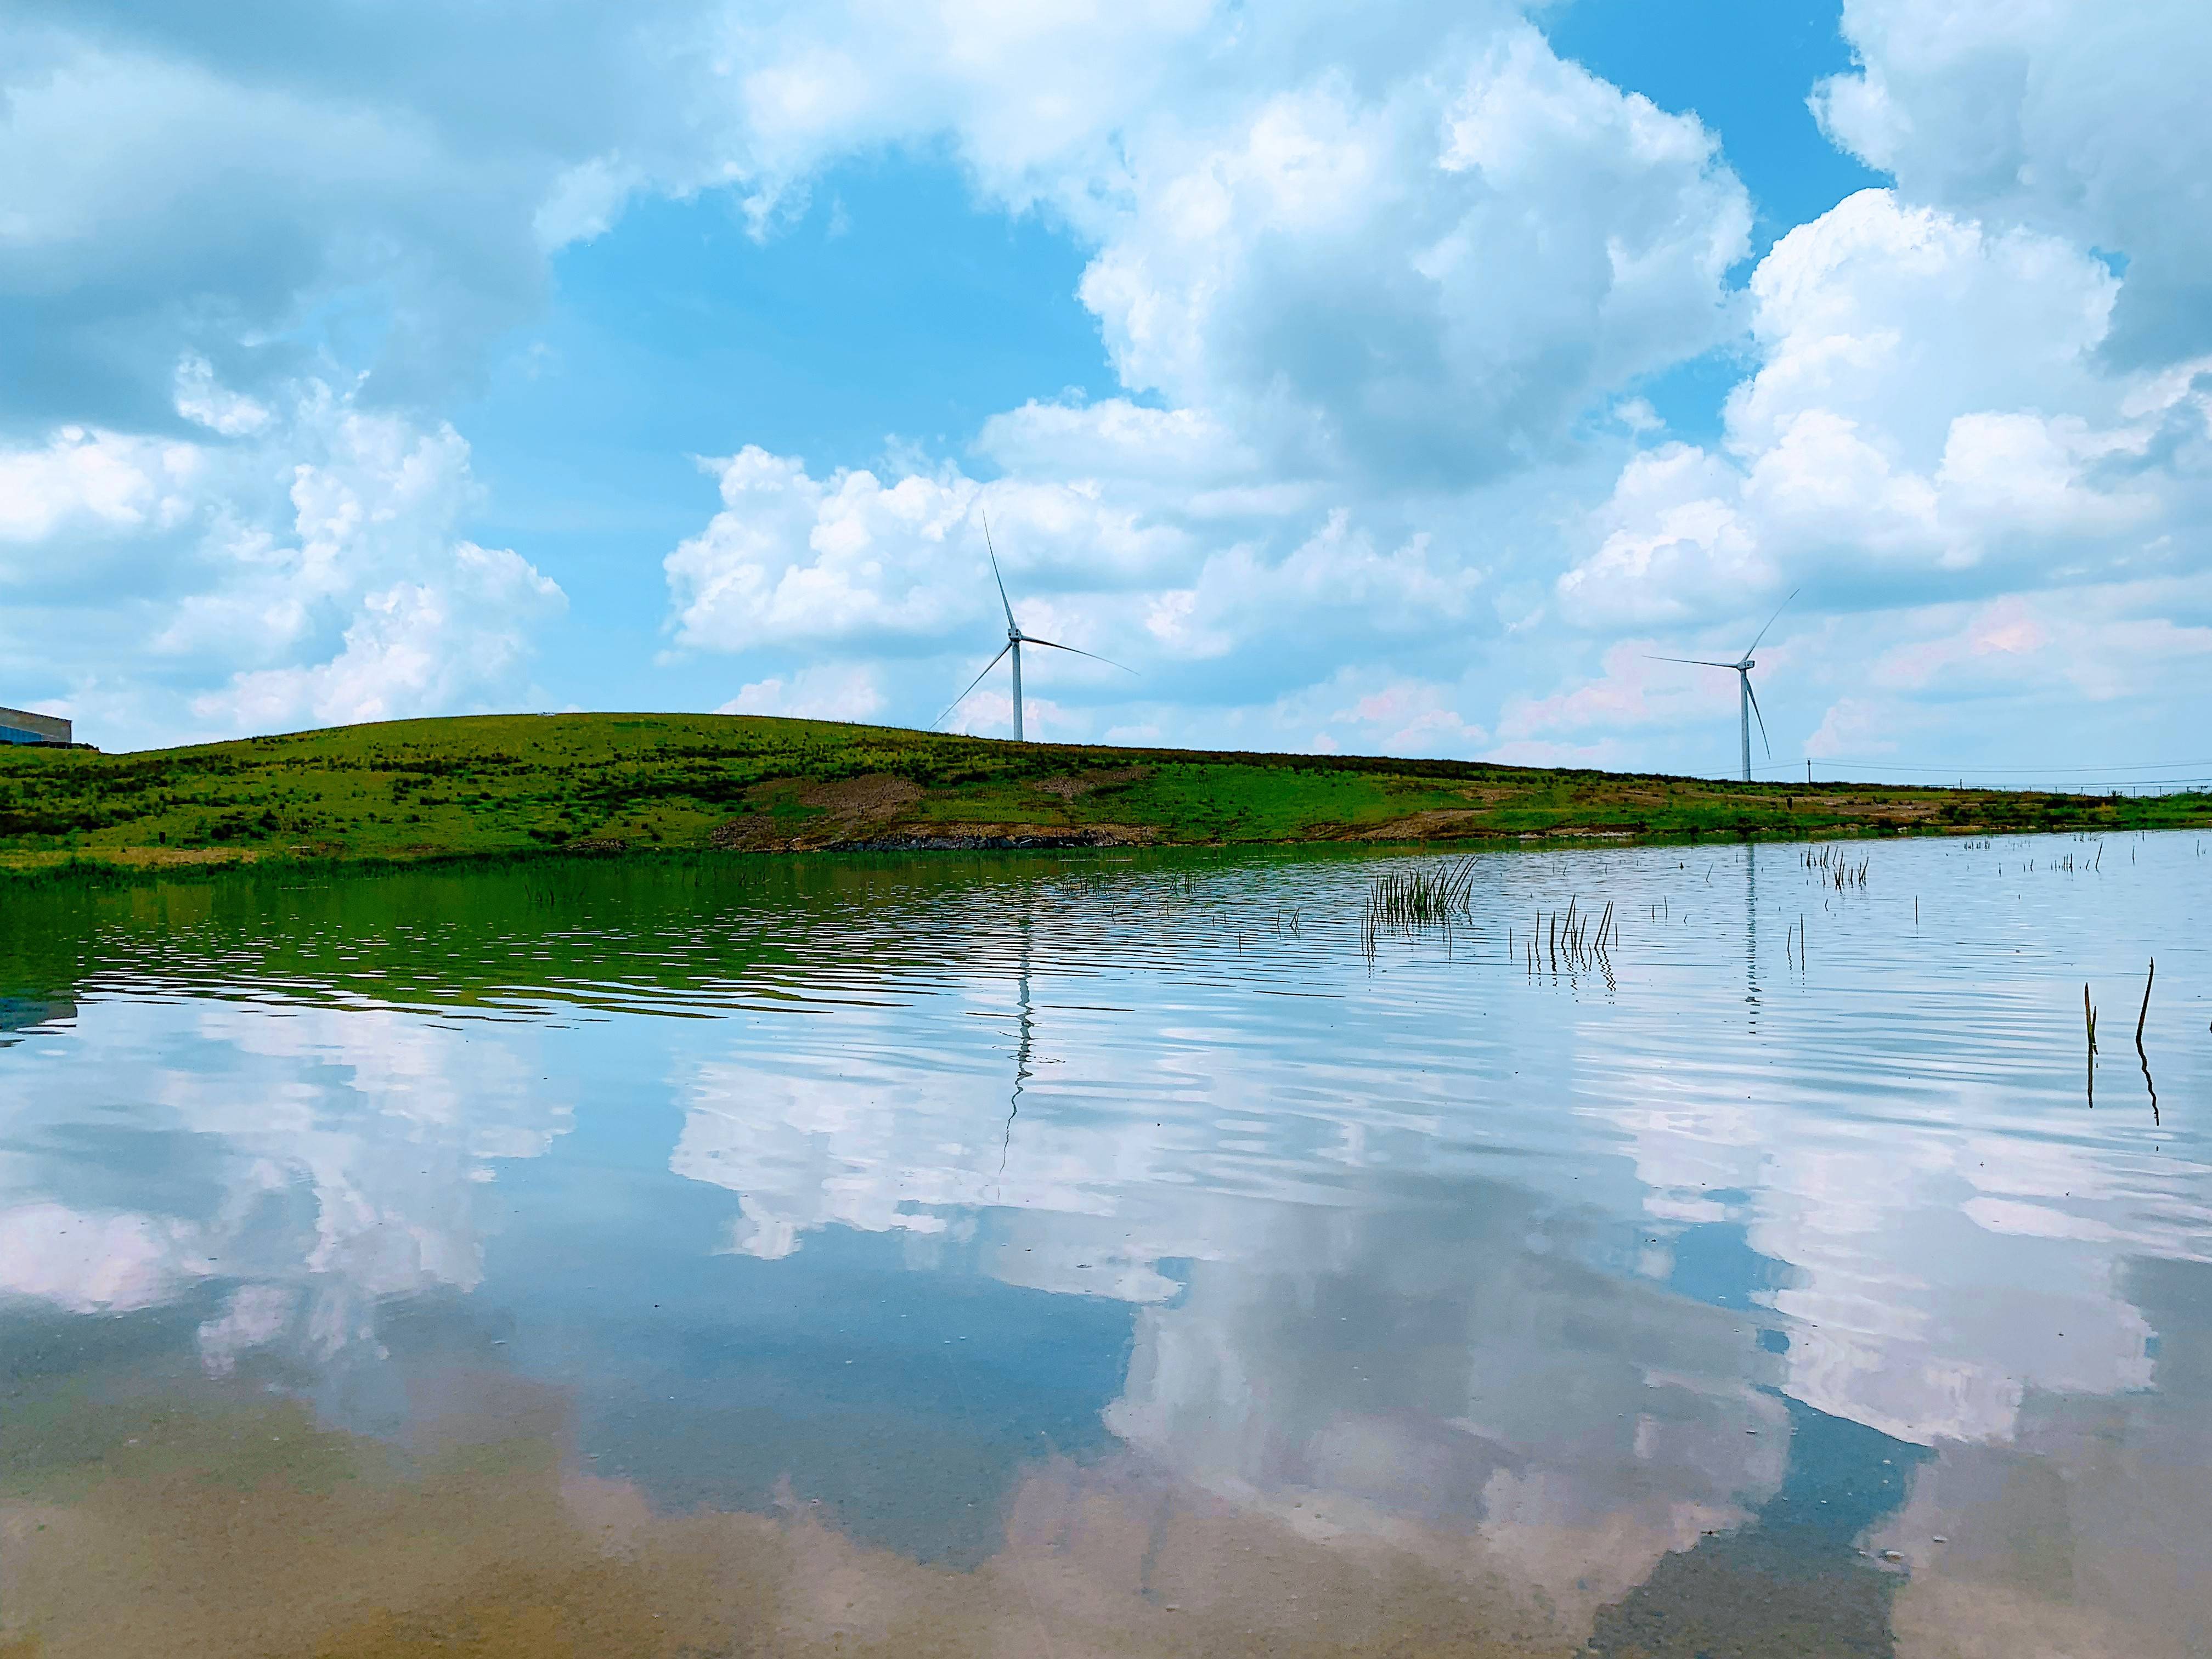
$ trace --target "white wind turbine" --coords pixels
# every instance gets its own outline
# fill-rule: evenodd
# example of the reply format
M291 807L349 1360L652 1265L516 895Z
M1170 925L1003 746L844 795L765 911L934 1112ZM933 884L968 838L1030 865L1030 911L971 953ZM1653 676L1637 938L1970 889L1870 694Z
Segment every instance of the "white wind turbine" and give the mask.
M949 716L981 683L1002 659L1011 654L1013 715L1013 740L1024 741L1021 649L1024 643L1042 646L1090 658L1133 674L1135 671L1091 653L1024 633L1016 621L996 562L986 516L982 520L990 560L1007 621L1007 643L951 705L932 724L933 728Z
M1740 683L1740 712L1741 722L1741 760L1743 781L1752 781L1753 775L1750 738L1751 721L1756 713L1762 740L1771 759L1771 745L1749 678L1750 671L1756 665L1753 653L1787 605L1796 597L1802 587L1787 596L1737 662L1727 662L1654 656L1648 659L1726 668L1738 672Z

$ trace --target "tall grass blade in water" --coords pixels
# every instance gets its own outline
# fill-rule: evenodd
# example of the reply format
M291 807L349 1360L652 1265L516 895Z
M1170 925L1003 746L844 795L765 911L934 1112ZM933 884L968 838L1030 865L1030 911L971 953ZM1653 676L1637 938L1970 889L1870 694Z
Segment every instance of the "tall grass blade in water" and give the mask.
M1584 970L1599 969L1613 982L1608 947L1620 942L1620 923L1614 902L1608 898L1601 913L1595 918L1580 908L1579 896L1574 896L1564 912L1538 912L1525 955L1524 965L1532 976L1543 965L1556 977L1563 969L1571 977Z

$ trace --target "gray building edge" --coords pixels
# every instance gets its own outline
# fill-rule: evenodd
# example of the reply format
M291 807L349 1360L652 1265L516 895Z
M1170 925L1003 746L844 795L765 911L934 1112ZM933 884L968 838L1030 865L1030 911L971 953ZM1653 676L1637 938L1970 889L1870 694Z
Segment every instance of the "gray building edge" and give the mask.
M74 742L70 720L0 706L0 742L16 744L69 744Z

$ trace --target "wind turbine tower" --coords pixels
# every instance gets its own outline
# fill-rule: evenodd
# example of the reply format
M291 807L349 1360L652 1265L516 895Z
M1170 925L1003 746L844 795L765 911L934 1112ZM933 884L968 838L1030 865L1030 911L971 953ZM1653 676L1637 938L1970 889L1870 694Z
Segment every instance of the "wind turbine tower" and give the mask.
M1012 612L1010 601L1004 588L1002 575L996 565L994 550L989 547L989 536L986 522L987 549L990 553L995 582L1000 591L1007 623L1007 653L1010 657L1014 741L1024 741L1024 720L1021 647L1024 638Z
M1733 662L1655 657L1649 659L1730 669L1738 673L1740 686L1741 778L1747 782L1753 780L1752 749L1750 740L1752 720L1756 714L1763 744L1771 759L1771 744L1749 677L1751 670L1756 665L1753 653L1776 619L1802 589L1797 589L1786 597L1739 659Z
M1006 643L969 685L932 724L933 728L950 715L978 687L1002 658L1011 657L1013 725L1013 740L1024 741L1023 705L1021 647L1024 644L1037 645L1082 655L1133 674L1134 671L1093 653L1024 633L1016 620L995 558L986 514L983 519L987 548L1007 623Z

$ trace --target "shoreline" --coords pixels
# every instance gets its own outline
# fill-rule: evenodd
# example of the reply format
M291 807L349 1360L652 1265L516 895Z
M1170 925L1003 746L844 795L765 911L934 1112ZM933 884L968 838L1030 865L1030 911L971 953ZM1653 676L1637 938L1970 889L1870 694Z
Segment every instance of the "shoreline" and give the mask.
M2072 836L2088 840L2108 836L2212 832L2212 811L2203 822L2074 829L2034 827L1881 831L1847 829L1822 833L1790 829L1638 833L1592 830L1409 840L1364 837L1237 842L1100 842L1066 838L886 838L864 844L733 851L702 847L647 845L428 852L406 856L221 852L209 857L192 851L158 860L58 854L31 863L20 855L0 854L0 890L70 886L110 889L245 878L329 878L347 876L455 875L474 872L618 864L641 870L714 868L975 857L1012 862L1036 857L1120 863L1146 854L1168 861L1194 855L1328 854L1349 859L1433 854L1439 856L1678 847L1783 846Z

